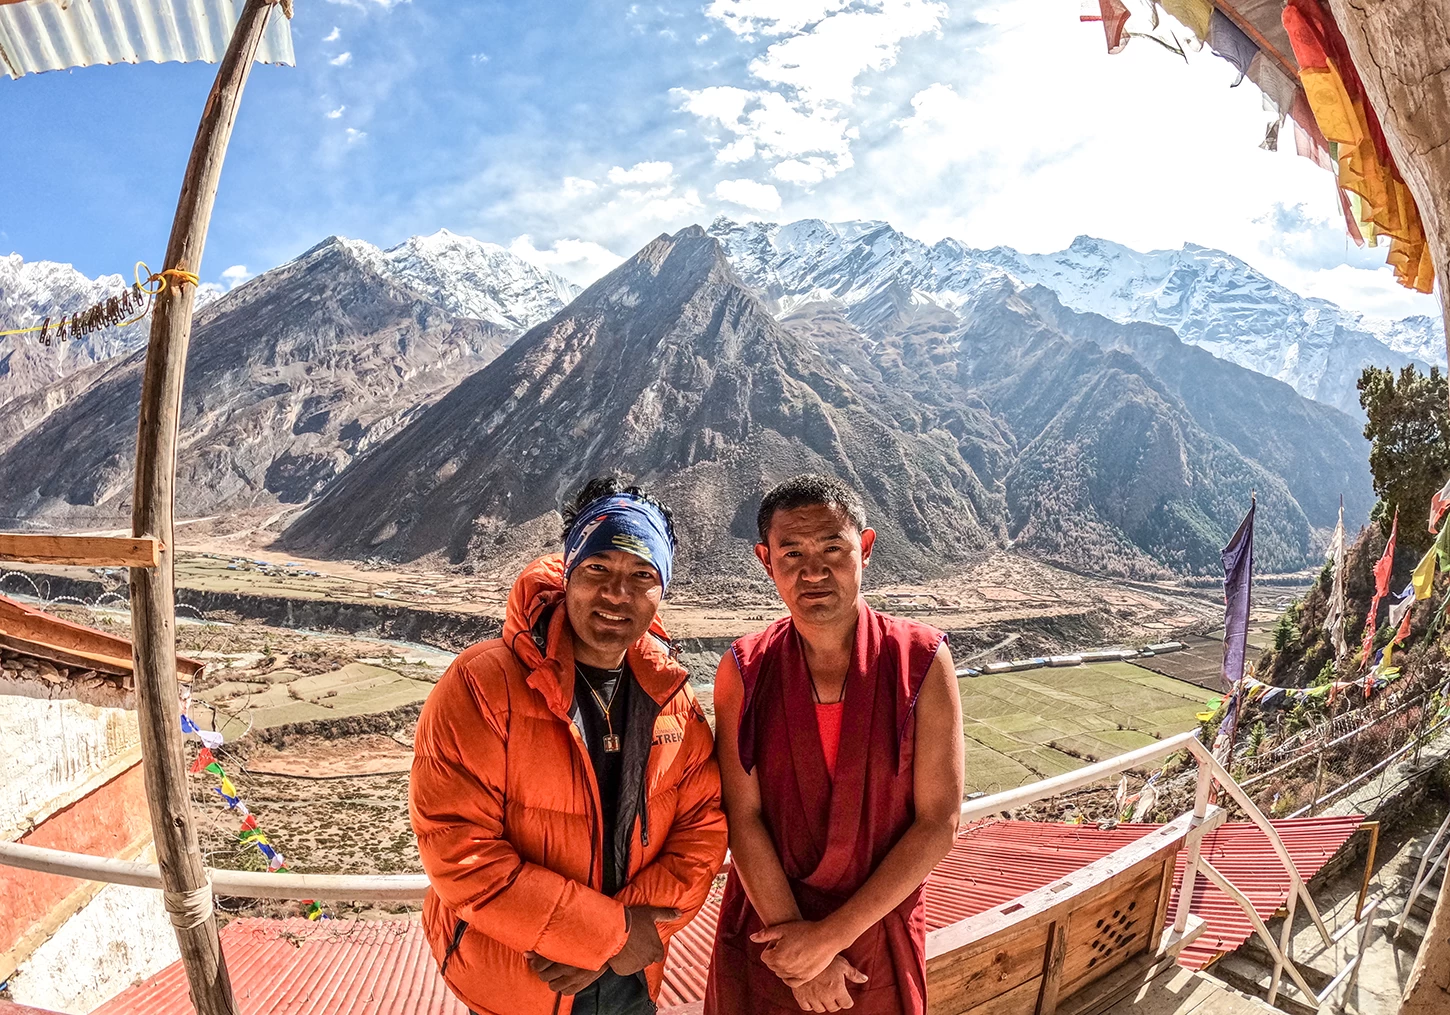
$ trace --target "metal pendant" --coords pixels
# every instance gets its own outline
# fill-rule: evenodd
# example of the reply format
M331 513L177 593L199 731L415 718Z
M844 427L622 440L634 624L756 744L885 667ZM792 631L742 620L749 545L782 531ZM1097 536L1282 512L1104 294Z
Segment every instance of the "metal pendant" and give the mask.
M612 733L607 733L603 738L603 744L605 752L610 753L618 753L621 749L621 740L619 736Z

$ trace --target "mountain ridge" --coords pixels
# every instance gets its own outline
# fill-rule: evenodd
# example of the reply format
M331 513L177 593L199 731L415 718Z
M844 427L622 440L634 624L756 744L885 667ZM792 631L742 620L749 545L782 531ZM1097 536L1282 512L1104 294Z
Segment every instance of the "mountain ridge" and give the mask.
M1064 250L1049 254L1024 254L1004 245L979 251L949 237L929 246L880 221L833 223L811 219L782 224L762 222L737 223L722 217L711 225L745 278L781 313L810 300L833 299L842 303L853 321L869 332L891 318L903 292L916 302L954 312L981 286L1001 274L1051 289L1070 309L1097 313L1118 322L1139 321L1170 326L1185 343L1292 385L1299 393L1358 416L1356 381L1363 366L1445 363L1443 326L1425 315L1388 322L1345 310L1326 300L1302 297L1229 254L1190 243L1175 251L1140 252L1110 241L1080 235Z

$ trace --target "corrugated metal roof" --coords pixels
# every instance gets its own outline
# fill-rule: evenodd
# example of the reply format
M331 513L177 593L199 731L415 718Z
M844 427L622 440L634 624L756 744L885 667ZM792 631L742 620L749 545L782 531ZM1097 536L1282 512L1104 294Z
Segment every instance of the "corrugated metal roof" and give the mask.
M221 934L242 1015L466 1015L467 1009L446 991L417 921L378 922L242 919L229 924ZM926 915L929 929L940 928L1050 883L1156 829L1156 825L1121 825L1103 832L1095 827L1008 821L982 824L966 831L928 880ZM1287 898L1288 879L1264 834L1251 824L1228 824L1205 836L1203 854L1251 899L1260 916L1270 916ZM721 900L717 890L693 922L673 938L660 1001L662 1012L702 998ZM1200 879L1194 909L1209 925L1200 940L1182 954L1181 964L1197 969L1242 943L1253 932L1249 921L1232 901ZM1360 817L1276 821L1279 832L1303 876L1312 876L1358 828ZM91 1015L192 1015L184 973L178 963L100 1007Z
M1067 875L1160 827L1148 824L1123 824L1107 831L1090 826L1001 820L968 828L926 882L926 923L932 931L1005 903ZM1257 913L1265 919L1281 907L1287 896L1289 880L1265 834L1249 822L1223 825L1204 837L1203 855L1250 898ZM717 891L691 924L673 938L660 1004L662 1011L702 998L721 900ZM1200 939L1181 953L1180 964L1200 970L1222 954L1239 947L1253 932L1251 923L1234 902L1200 876L1192 910L1208 923ZM1301 873L1307 879L1332 857L1362 822L1361 816L1278 821L1274 824ZM1181 876L1184 857L1180 854L1178 869Z
M248 918L231 922L220 933L233 988L241 1015L468 1015L468 1009L445 987L418 920L364 921ZM91 1015L194 1015L183 968L178 961L151 978L127 990L95 1010Z
M21 0L0 4L0 65L13 79L29 73L116 63L220 61L243 6L242 0ZM289 24L279 8L273 7L257 56L257 62L293 65L294 56Z

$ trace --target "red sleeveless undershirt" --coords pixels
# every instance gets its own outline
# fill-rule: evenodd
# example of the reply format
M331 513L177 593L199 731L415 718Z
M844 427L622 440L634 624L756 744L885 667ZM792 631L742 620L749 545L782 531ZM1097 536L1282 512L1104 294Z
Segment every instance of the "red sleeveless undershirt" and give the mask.
M832 703L815 703L816 721L828 773L834 782L840 739L842 719L845 703L843 700Z
M873 612L862 602L837 728L813 706L810 679L799 637L788 617L763 632L737 641L731 648L744 685L739 744L742 765L758 773L764 819L804 919L819 920L833 912L862 885L913 822L914 705L923 679L945 636L935 628ZM846 958L870 978L864 989L851 985L854 1015L916 1015L925 1011L925 922L921 887L847 948ZM706 993L705 1015L794 1015L800 1011L789 988L760 960L764 947L748 940L762 925L733 870L727 880ZM831 737L840 751L831 764Z

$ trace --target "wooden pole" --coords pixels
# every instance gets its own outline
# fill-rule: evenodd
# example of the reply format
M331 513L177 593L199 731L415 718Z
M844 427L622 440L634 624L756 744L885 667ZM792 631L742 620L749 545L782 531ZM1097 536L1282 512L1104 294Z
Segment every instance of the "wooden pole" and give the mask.
M165 901L175 929L194 1007L200 1015L239 1015L219 939L190 803L186 766L179 729L179 692L175 661L173 510L176 448L180 403L196 287L173 282L155 299L140 406L133 511L133 535L160 541L158 567L130 569L134 667L146 789ZM244 88L274 0L246 0L206 103L184 177L163 267L195 272L199 269L222 166Z

